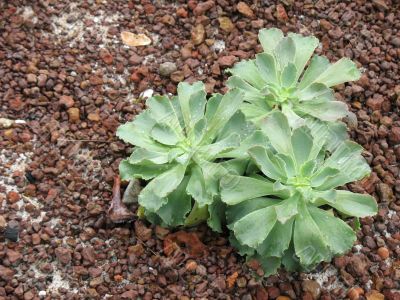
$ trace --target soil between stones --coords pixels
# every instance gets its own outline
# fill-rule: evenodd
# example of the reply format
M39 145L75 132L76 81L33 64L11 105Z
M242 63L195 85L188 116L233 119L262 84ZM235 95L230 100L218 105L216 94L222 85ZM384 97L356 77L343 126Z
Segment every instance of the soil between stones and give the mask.
M400 76L399 68L400 46L400 6L396 0L316 1L268 1L241 2L224 0L194 1L119 1L93 0L72 2L47 0L43 1L0 1L0 118L24 120L0 131L0 299L86 299L319 299L400 299L400 179L399 172L400 150ZM281 273L260 281L254 266L246 264L229 245L226 236L214 234L203 226L193 229L208 249L209 256L194 260L185 256L167 256L163 251L163 239L167 232L140 221L116 226L105 217L110 202L113 176L117 173L119 161L132 150L114 137L116 126L132 118L145 107L140 93L175 93L178 81L205 81L209 92L223 91L226 78L224 70L240 59L252 58L260 49L256 33L263 27L278 27L283 30L315 35L322 41L317 51L333 61L345 56L355 60L364 73L360 81L338 87L337 97L348 104L358 120L347 120L352 138L365 147L365 155L373 170L369 178L347 186L351 190L373 194L380 205L377 217L363 219L357 242L350 253L320 266L315 272L296 274ZM151 46L129 47L122 45L120 31L145 34L153 40ZM19 240L15 243L3 237L5 226L19 233Z

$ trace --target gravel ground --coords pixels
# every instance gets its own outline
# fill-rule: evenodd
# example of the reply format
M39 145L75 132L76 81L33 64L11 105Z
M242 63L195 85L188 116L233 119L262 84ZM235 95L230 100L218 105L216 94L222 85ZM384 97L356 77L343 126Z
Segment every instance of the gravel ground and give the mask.
M19 121L9 125L4 119L0 121L0 280L0 299L243 299L369 299L400 299L400 185L399 172L400 150L400 71L400 6L398 0L312 1L289 0L241 2L225 0L208 1L92 0L73 2L64 0L12 1L0 0L0 117ZM289 274L283 271L264 280L257 279L260 272L257 265L245 263L229 245L226 236L216 235L204 227L195 228L188 236L208 252L198 259L185 252L168 253L165 248L167 231L140 221L115 226L107 218L106 213L111 200L112 183L120 160L132 150L115 138L116 126L132 118L145 107L141 93L175 93L178 81L205 80L209 92L222 91L226 76L223 70L241 59L252 57L261 50L257 40L257 31L265 27L278 27L283 30L315 35L322 41L317 51L332 60L345 56L355 60L364 73L358 82L337 88L337 97L349 105L358 118L347 120L352 138L366 148L365 155L373 170L371 177L348 186L353 191L371 193L380 204L377 217L362 219L357 243L347 255L321 265L312 273ZM121 42L121 31L146 34L153 43L143 47L128 47ZM14 242L4 236L12 237L19 230L19 240Z

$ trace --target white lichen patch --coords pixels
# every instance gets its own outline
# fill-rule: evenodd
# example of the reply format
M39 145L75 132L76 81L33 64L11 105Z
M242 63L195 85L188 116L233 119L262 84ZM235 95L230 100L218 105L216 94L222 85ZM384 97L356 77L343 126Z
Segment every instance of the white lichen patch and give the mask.
M360 252L363 247L363 246L359 244L360 245L354 245L353 248L353 250L354 248L357 254L360 253Z
M61 44L66 43L71 47L75 46L78 42L84 42L87 38L91 38L95 37L98 42L97 47L104 48L106 44L113 43L118 39L113 40L109 39L107 35L110 26L119 26L119 20L122 15L118 12L111 14L111 15L104 11L100 10L96 12L96 15L92 15L89 11L83 10L78 7L78 3L71 2L66 10L59 15L56 15L51 18L50 28L50 32L43 32L44 35L52 39L57 43Z
M63 288L68 290L70 289L70 285L68 281L64 279L63 280L62 273L59 271L61 270L56 269L52 274L52 281L50 285L48 286L47 290L50 292L58 291L59 288Z
M388 214L387 212L387 217L390 219L395 215L397 214L396 211L392 210L389 209Z
M16 153L10 150L4 149L0 152L0 160L2 163L2 170L0 174L0 186L4 187L6 193L13 191L18 192L18 189L11 175L16 172L20 172L24 175L28 165L31 161L31 156L34 154L30 152L24 153ZM24 221L30 219L31 222L38 222L40 223L45 215L45 212L40 212L39 216L33 217L31 215L28 211L25 210L25 205L29 205L33 206L39 210L44 206L34 197L28 197L20 193L19 194L21 198L16 204L18 208L16 215ZM7 205L7 201L3 201L1 208L5 209Z
M69 280L62 274L67 274L58 268L57 262L53 262L51 263L53 271L51 274L52 282L48 284L44 291L50 294L57 293L60 288L66 289L75 293L78 292L77 288L72 289ZM30 280L34 282L40 278L44 278L49 275L44 273L39 269L39 265L46 262L42 260L40 260L29 266L29 271L33 272L34 276ZM17 269L17 273L16 277L22 276L21 270Z
M73 159L75 167L79 167L83 165L84 165L83 171L82 178L86 179L101 178L103 173L103 169L101 165L101 161L96 159L94 159L93 154L90 150L86 148L82 148L78 152Z
M222 51L226 48L225 43L223 40L215 40L214 44L211 47L211 49L218 53Z
M7 149L2 149L0 153L0 160L2 164L0 167L0 186L4 187L6 193L13 191L17 191L17 188L12 177L12 174L18 171L24 173L27 166L31 161L31 157L32 153L19 154ZM5 201L3 201L3 205L6 205Z
M339 278L337 269L330 265L328 268L323 271L319 272L311 273L306 274L306 278L309 279L314 280L319 284L322 289L329 291L334 290L340 288L344 288L344 284L337 279ZM334 278L333 280L331 279Z
M33 23L31 24L35 24L38 22L38 18L36 14L33 10L31 6L25 6L18 9L17 13L21 15L25 22L26 21Z

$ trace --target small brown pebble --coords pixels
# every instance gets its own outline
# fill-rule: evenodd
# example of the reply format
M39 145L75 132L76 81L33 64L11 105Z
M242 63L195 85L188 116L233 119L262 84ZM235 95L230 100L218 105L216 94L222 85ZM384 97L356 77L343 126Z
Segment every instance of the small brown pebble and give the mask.
M184 78L184 73L181 71L175 71L177 72L173 72L170 76L171 80L176 83L178 83L184 80L185 76Z
M191 33L191 35L192 41L194 45L198 45L202 43L204 41L205 37L205 30L203 25L201 24L197 24L193 29Z
M62 95L59 100L59 103L65 107L67 108L71 108L74 104L74 99L70 96L66 95Z
M6 228L7 222L3 215L0 215L0 231L4 230L5 226Z
M283 22L287 22L289 18L283 5L282 4L278 4L276 7L276 13L278 21Z
M145 251L141 243L139 243L133 246L130 246L128 249L128 254L132 254L136 256L141 256Z
M17 251L15 251L11 249L8 249L6 255L7 253L7 258L11 264L18 264L19 262L22 258L22 254Z
M144 242L149 240L151 238L152 234L152 230L151 228L147 228L143 222L138 220L134 223L135 233L138 238L142 241Z
M385 296L381 293L377 292L379 291L373 290L371 291L370 292L366 294L366 299L369 300L384 300L385 298Z
M101 49L100 52L100 57L103 61L105 63L109 65L113 63L113 57L107 49Z
M98 112L92 112L94 113L89 113L88 116L88 120L95 122L99 122L100 120L100 116Z
M232 22L228 17L220 17L218 18L219 24L221 29L227 32L230 32L234 30L235 26Z
M237 57L236 57L232 55L227 55L229 56L223 56L218 59L218 63L223 67L227 67L231 66L237 61Z
M243 15L249 18L253 18L254 17L254 13L252 9L246 3L241 1L241 2L238 3L237 6L236 5L238 11Z
M181 18L186 18L188 17L188 13L183 7L179 7L176 11L177 16Z
M243 288L246 287L247 283L247 281L245 277L239 277L236 282L236 283L239 288Z
M364 294L364 290L358 287L353 287L355 288L351 288L348 292L347 295L348 296L350 300L357 300L361 297L360 296Z
M73 107L68 109L69 120L72 122L76 122L76 121L80 120L80 113L79 108L78 108Z
M377 254L383 259L387 259L389 256L389 250L385 247L381 247L377 250Z
M7 201L12 204L18 202L20 200L20 196L18 192L12 191L11 191L7 193Z
M197 266L197 264L194 260L190 260L186 263L185 267L187 271L191 272L195 270L196 270Z
M32 235L32 244L35 245L39 245L41 241L40 235L35 233L33 234Z
M66 264L68 264L71 260L72 259L71 252L69 249L61 247L57 247L59 248L56 248L55 253L57 257L58 261L65 265Z

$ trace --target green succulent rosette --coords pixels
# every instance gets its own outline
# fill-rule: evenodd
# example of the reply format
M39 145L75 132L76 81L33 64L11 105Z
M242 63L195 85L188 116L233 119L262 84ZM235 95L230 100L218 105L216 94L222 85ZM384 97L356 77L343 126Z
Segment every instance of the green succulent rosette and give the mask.
M231 242L243 254L260 261L265 270L265 275L273 274L283 264L287 270L310 270L323 261L329 261L333 256L343 254L351 248L356 239L356 235L352 228L340 218L347 217L363 217L377 214L377 205L373 197L336 188L353 181L362 179L370 173L370 168L361 154L363 149L357 144L344 138L334 142L328 139L330 127L326 125L324 131L319 122L316 126L309 125L292 129L287 118L282 112L275 110L259 124L269 141L265 144L251 147L248 151L256 168L249 176L227 175L220 181L221 199L227 206L227 218L228 228L232 231Z
M204 84L199 81L191 85L187 83L180 83L177 90L178 95L170 98L163 96L157 96L147 99L147 108L132 121L120 126L117 131L117 136L126 142L136 146L129 158L121 161L119 169L122 179L127 180L138 178L145 180L147 184L139 195L140 212L151 221L169 227L184 225L190 226L206 220L214 230L220 231L224 213L224 205L219 199L219 178L230 172L243 173L248 163L247 148L255 142L265 140L264 136L246 121L239 108L243 101L243 96L240 90L234 89L223 95L215 94L207 101Z
M292 127L304 126L304 118L314 118L327 122L333 122L341 119L349 113L346 104L335 100L334 93L331 87L346 82L360 79L360 73L355 64L347 58L343 58L333 64L330 63L326 57L315 55L311 57L319 42L317 38L310 36L304 36L290 32L286 37L280 29L272 28L259 31L259 39L263 48L264 52L257 54L255 59L240 62L228 71L232 74L227 83L228 87L241 89L244 93L245 100L241 109L248 119L256 123L267 115L275 108L279 108L287 117ZM306 64L311 60L306 69Z

